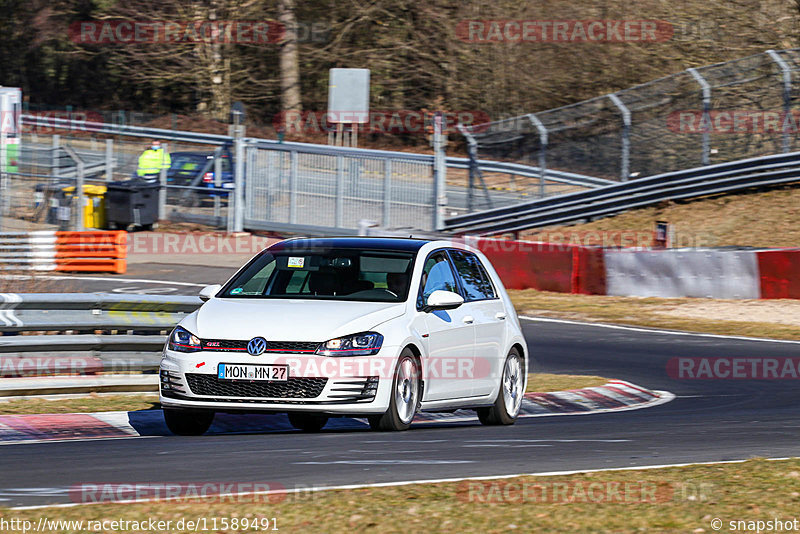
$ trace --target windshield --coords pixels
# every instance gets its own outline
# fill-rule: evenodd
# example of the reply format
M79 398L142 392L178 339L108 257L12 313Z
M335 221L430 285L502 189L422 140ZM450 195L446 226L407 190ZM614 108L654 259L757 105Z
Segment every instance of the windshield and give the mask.
M414 254L402 251L342 249L320 250L290 250L262 254L222 289L221 297L233 298L318 299L352 301L401 302L407 299Z

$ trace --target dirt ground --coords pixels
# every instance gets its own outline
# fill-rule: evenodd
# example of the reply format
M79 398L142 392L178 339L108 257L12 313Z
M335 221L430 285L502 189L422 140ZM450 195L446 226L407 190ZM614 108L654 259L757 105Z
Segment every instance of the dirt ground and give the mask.
M771 323L800 327L800 301L782 300L763 300L759 301L751 300L739 301L703 299L699 302L687 302L655 313L659 315L691 319L706 319L712 317L716 320L724 321Z

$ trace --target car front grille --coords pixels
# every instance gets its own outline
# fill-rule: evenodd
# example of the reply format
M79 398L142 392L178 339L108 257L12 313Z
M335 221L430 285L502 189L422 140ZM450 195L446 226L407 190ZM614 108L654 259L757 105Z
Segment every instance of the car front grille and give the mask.
M233 380L218 380L216 375L186 373L186 379L191 392L196 395L220 397L252 397L275 398L315 398L321 394L329 378L289 377L288 381L255 381Z
M318 342L269 341L268 341L265 353L312 353L316 351L319 345ZM224 352L247 352L247 346L250 340L202 340L201 345L204 350L210 350Z

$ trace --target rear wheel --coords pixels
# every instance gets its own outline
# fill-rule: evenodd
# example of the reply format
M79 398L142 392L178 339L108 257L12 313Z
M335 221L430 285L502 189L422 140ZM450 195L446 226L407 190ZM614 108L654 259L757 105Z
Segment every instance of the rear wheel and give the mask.
M163 411L166 424L168 428L173 434L187 436L196 436L204 434L210 427L213 421L215 415L213 411L205 410L188 410L164 408Z
M295 428L307 432L319 432L324 427L328 420L328 417L314 414L296 413L287 413L290 424Z
M485 425L509 425L515 422L519 413L524 393L523 389L525 381L525 369L524 362L517 349L513 348L509 353L504 366L500 388L498 395L493 405L487 408L479 408L477 412L480 422Z
M394 374L389 408L383 415L373 416L368 419L370 426L373 430L386 431L395 431L406 430L410 425L419 407L421 389L419 361L412 351L407 348L402 351Z

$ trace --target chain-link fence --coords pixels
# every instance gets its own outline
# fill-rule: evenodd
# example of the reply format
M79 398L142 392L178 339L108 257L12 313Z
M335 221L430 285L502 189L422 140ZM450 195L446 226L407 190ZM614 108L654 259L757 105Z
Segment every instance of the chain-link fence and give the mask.
M767 52L724 63L689 70L611 94L559 108L470 127L466 131L477 143L479 158L516 162L615 180L624 180L683 169L800 149L800 108L794 104L800 78L800 49ZM540 185L533 178L525 187L531 191Z

